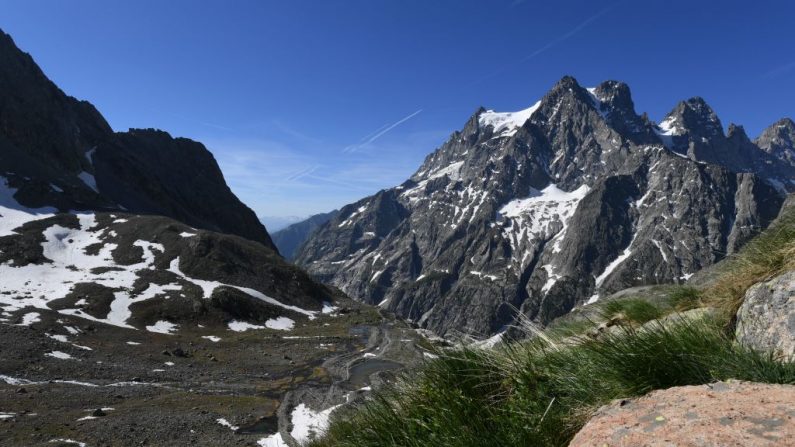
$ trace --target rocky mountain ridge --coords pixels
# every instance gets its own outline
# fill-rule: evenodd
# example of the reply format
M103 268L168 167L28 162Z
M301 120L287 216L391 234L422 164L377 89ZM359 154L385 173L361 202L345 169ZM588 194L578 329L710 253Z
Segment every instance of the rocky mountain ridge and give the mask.
M0 174L9 186L17 190L15 199L25 207L36 208L51 206L61 211L99 210L164 215L204 229L235 234L261 243L275 250L267 232L254 213L231 192L213 156L202 144L183 138L173 138L165 132L149 129L132 129L127 132L114 132L98 111L89 103L68 96L49 80L29 55L18 49L9 35L0 31L0 56L4 62L0 67Z
M337 286L351 296L387 309L441 334L461 332L488 336L514 323L518 312L544 324L583 303L596 301L600 295L636 285L685 281L690 275L730 254L776 217L786 190L793 187L793 166L788 162L786 128L781 137L776 123L753 144L737 125L725 136L719 119L702 98L680 102L659 125L636 113L628 85L610 80L594 88L584 89L572 77L565 77L536 104L521 112L499 113L481 108L426 160L407 182L342 208L339 215L317 230L296 255L296 262L318 278Z

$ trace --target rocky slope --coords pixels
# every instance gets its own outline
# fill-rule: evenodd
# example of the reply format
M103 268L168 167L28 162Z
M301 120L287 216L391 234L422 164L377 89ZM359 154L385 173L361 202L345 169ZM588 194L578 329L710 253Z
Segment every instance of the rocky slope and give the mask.
M168 216L199 228L235 234L274 248L268 234L251 209L245 206L229 189L213 156L202 144L183 138L173 138L164 132L149 129L115 133L92 104L69 97L47 78L30 56L17 48L10 36L0 31L0 57L4 61L0 68L0 173L9 186L17 189L16 200L24 206L36 208L48 205L62 211L77 210L112 210Z
M92 445L218 445L225 444L295 445L326 425L331 408L360 397L383 373L422 361L421 337L404 323L390 320L371 307L350 300L338 291L322 285L260 243L237 236L200 230L166 217L112 212L52 213L52 209L28 209L14 200L14 190L0 183L0 403L0 445L53 445L70 441Z
M338 209L327 213L322 213L314 215L302 221L292 224L287 227L272 234L273 241L281 254L287 259L292 259L300 247L318 227L326 223L338 214Z
M458 331L484 335L499 331L516 320L517 310L542 324L606 293L638 285L677 282L733 252L777 216L786 189L793 187L793 168L786 160L787 140L766 131L755 144L734 124L726 136L714 111L699 97L682 102L658 125L635 112L628 86L609 80L592 89L583 88L573 78L565 77L531 108L510 114L480 109L403 184L342 208L339 214L313 234L296 255L296 262L320 279L337 286L354 298L381 306L443 335Z
M18 50L9 36L0 33L0 233L0 445L295 445L308 439L326 423L331 408L365 394L374 380L389 371L422 361L421 337L411 328L320 283L282 258L254 213L233 195L211 153L202 144L152 129L114 133L92 105L67 96L49 81L28 55Z

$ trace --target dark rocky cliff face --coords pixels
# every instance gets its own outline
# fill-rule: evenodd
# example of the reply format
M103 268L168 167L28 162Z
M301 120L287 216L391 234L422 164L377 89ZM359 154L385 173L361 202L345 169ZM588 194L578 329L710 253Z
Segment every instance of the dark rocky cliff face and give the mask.
M116 210L169 216L196 227L235 234L261 243L275 249L267 232L251 210L239 201L228 187L212 154L202 144L183 138L174 139L165 132L150 130L132 130L115 134L101 115L90 103L67 96L45 76L29 55L19 50L10 37L0 31L0 137L0 174L10 186L18 190L15 197L21 204L31 207L52 206L60 210Z
M128 329L160 330L156 325L190 327L200 324L222 326L234 320L274 325L274 321L312 321L325 304L344 298L340 293L315 281L307 273L281 259L262 223L230 190L212 154L200 143L148 128L115 133L91 105L69 97L48 80L29 56L17 49L9 36L0 33L0 174L0 305L0 319L6 321L34 308Z
M727 256L775 218L783 200L783 191L792 186L792 167L748 139L737 125L726 136L715 112L699 97L679 104L659 126L636 114L628 86L611 80L591 89L582 88L573 78L565 77L531 108L516 113L497 113L480 109L448 141L427 157L417 172L405 183L342 208L339 214L315 232L296 254L296 261L316 277L334 284L358 299L379 305L442 334L460 331L482 335L493 333L514 322L518 310L542 324L604 294L635 285L685 281L692 273Z

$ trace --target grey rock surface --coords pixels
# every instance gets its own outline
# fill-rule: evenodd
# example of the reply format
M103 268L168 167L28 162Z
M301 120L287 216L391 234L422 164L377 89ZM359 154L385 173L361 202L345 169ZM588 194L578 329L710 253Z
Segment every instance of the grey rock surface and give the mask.
M743 303L738 311L736 333L737 341L743 345L765 352L771 352L778 357L790 360L795 360L795 272L790 271L766 282L755 285L746 292Z
M790 165L795 166L795 122L789 118L784 118L775 123L763 131L761 135L755 140L756 145L769 154Z
M516 309L543 325L579 305L625 288L643 285L684 282L695 272L730 255L777 216L790 174L783 162L763 171L768 154L742 136L736 125L728 138L713 110L699 97L682 103L658 126L635 112L628 86L609 80L592 89L582 88L572 77L565 77L531 108L508 115L480 109L438 149L431 154L408 181L342 208L338 216L319 228L296 253L296 262L316 277L337 286L351 296L368 303L377 304L438 333L465 332L479 337L498 332L516 321ZM734 169L750 160L763 162Z

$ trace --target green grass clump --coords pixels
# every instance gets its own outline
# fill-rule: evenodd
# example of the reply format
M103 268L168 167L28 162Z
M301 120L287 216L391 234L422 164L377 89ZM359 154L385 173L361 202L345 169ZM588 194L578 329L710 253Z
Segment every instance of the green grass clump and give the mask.
M419 372L405 377L396 384L375 393L373 398L359 406L336 415L325 437L311 445L356 447L373 446L565 446L598 407L614 399L639 396L651 390L676 386L702 384L720 380L735 379L777 383L795 383L795 364L777 362L769 356L746 349L734 344L717 323L710 320L699 320L668 326L656 325L638 332L626 327L621 333L608 334L596 340L583 338L579 344L560 345L544 336L522 343L514 343L501 350L462 349L449 353L431 362Z
M607 302L602 305L601 311L603 318L608 320L617 319L639 325L661 317L664 313L662 309L650 302L641 298L626 298L628 299L612 300Z
M677 287L669 293L668 297L670 305L676 310L681 312L701 307L703 307L702 298L702 292L698 289L694 287L684 286Z
M546 328L545 331L549 336L559 338L578 336L586 334L594 329L598 326L597 322L588 318L576 318L574 319L558 320L554 322L554 324Z

